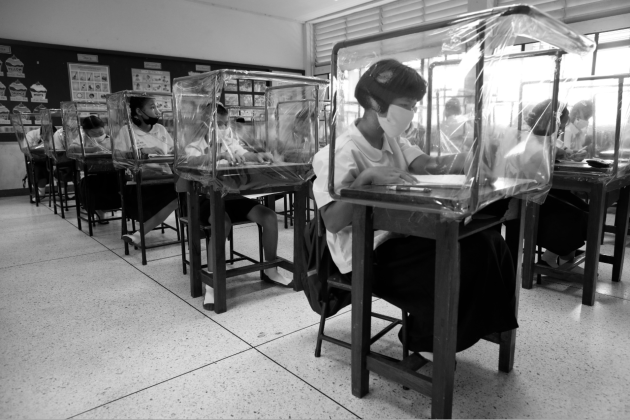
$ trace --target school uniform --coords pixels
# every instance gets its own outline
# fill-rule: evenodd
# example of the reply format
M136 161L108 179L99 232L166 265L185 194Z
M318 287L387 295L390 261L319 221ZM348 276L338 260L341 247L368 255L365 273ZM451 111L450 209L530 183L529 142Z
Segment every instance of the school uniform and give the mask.
M36 183L40 180L44 179L49 180L49 173L44 153L43 144L41 137L41 129L30 130L26 135L25 139L31 151L32 158L31 163L33 167L35 181Z
M146 221L154 216L171 202L177 199L177 195L174 185L168 184L142 185L143 220ZM168 154L173 148L173 140L165 127L160 124L153 125L148 133L142 130L133 123L132 128L138 149L155 147L161 149L164 154ZM125 212L128 217L139 220L136 185L127 183L123 191L125 206ZM142 174L143 178L172 175L172 170L168 164L154 163L149 163L142 166ZM132 150L127 126L123 126L115 142L117 150Z
M247 220L247 214L256 206L260 204L256 201L242 196L239 198L225 201L225 211L233 222L241 222ZM233 136L229 136L219 142L219 149L216 153L227 153L227 146L230 150L235 156L243 157L248 151L242 146L237 138ZM208 156L209 150L209 145L205 137L191 143L185 148L185 154L189 157L193 157ZM209 222L210 214L210 200L204 196L200 200L199 222L205 224Z
M576 151L584 147L585 139L585 133L573 124L574 123L569 122L565 127L564 136L564 147L570 150Z
M461 259L457 351L465 350L489 333L507 331L518 327L513 311L515 279L514 268L511 256L503 239L496 230L478 233L460 241ZM435 272L435 240L406 236L378 230L375 234L374 293L394 305L403 309L409 313L408 334L409 348L413 351L433 351L433 327ZM378 150L372 147L353 123L336 141L334 191L350 186L362 171L369 168L389 166L407 170L412 161L425 153L402 138L392 139L385 135L382 149ZM326 232L327 243L333 260L341 273L351 278L352 262L352 226L347 226L336 233ZM334 201L328 192L328 145L315 155L313 165L316 177L313 188L314 196L319 209Z

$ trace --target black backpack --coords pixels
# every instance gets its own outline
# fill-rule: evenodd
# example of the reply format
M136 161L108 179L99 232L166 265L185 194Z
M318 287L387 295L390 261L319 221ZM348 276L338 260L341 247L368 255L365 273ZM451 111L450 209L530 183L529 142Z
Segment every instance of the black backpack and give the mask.
M328 279L332 277L339 281L350 284L350 277L340 273L331 256L328 248L325 234L318 235L317 213L317 217L306 224L303 243L304 266L306 271L306 276L303 276L303 289L313 311L321 315L323 306L326 301L328 302L325 317L327 318L333 315L351 303L351 293L342 289L333 288L328 293Z

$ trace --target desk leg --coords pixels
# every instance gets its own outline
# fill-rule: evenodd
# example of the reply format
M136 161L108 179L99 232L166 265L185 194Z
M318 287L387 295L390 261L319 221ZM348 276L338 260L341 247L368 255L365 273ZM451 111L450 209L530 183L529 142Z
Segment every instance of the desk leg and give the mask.
M589 207L588 228L586 244L586 253L584 275L584 279L582 303L589 306L594 304L596 288L602 230L603 230L602 221L605 214L605 204L606 196L603 183L594 183L592 185L589 197Z
M612 282L619 282L622 276L625 253L626 241L626 237L628 230L628 225L630 198L630 185L621 189L619 199L617 203L615 222L615 239L613 259L613 265Z
M82 230L81 222L80 207L80 175L81 171L78 163L75 172L75 203L77 219L77 229Z
M436 262L434 326L434 336L433 353L434 357L432 395L432 418L452 418L452 408L457 330L458 305L460 286L460 276L459 225L456 221L439 222L436 227Z
M306 184L300 187L295 193L294 214L294 233L293 274L293 291L299 291L303 290L303 278L305 274L303 271L303 249L304 233L306 221L306 201L308 197L307 188Z
M524 215L521 219L521 223L526 227L524 239L524 250L522 268L522 287L526 289L531 289L533 286L534 270L536 250L538 223L539 211L540 207L537 203L530 202L525 203Z
M208 267L209 271L212 270L213 274L214 307L215 313L224 313L227 309L226 282L225 242L226 235L225 228L225 208L223 199L220 192L213 189L211 195L211 237L210 239L213 252L209 256Z
M203 295L201 276L201 252L199 218L199 203L196 183L192 181L188 181L187 190L188 230L189 267L190 289L191 297L195 298Z
M352 274L352 334L351 361L352 383L352 395L361 398L369 392L369 372L367 368L367 356L370 350L371 317L373 266L373 244L374 240L373 223L373 208L359 205L354 205L352 228L353 235L352 240L353 251Z
M516 273L515 279L514 300L514 314L518 320L518 313L520 292L520 288L518 284L523 272L523 244L525 232L526 221L527 203L525 200L521 200L520 213L520 223L508 223L506 226L506 241L512 254ZM501 333L501 338L499 354L499 371L509 373L513 369L514 361L516 334L518 330L515 329Z

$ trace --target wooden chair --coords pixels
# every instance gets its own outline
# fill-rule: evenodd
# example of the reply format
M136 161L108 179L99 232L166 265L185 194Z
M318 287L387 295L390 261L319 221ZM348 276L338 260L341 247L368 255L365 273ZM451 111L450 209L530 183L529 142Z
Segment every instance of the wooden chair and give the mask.
M184 275L186 275L189 262L186 256L186 245L188 238L188 234L189 221L186 206L186 193L178 193L178 200L179 221L180 233L180 241L182 256L182 270ZM234 250L233 228L229 233L227 238L230 248L230 256L226 261L227 264L233 264L240 261L247 261L255 263L262 263L264 260L262 240L262 226L256 225L258 229L259 259L258 261L248 256ZM206 245L208 248L211 235L211 225L202 222L200 229L204 234ZM232 226L254 223L250 221L239 221L232 222ZM200 268L207 268L207 264L202 264Z

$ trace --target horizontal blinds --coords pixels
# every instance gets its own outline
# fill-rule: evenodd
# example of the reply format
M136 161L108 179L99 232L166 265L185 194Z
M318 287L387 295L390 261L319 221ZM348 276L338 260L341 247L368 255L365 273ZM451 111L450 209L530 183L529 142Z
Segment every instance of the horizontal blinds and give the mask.
M467 12L468 0L402 0L327 21L320 22L313 25L314 61L316 66L321 66L329 64L333 46L340 41L354 39L382 32L391 31L462 14Z
M626 0L530 0L526 2L549 14L553 17L567 23L572 23L589 20L590 19L614 16L620 13L628 13L630 10L630 1ZM497 6L511 5L516 4L523 4L522 0L518 1L508 0L498 0Z

